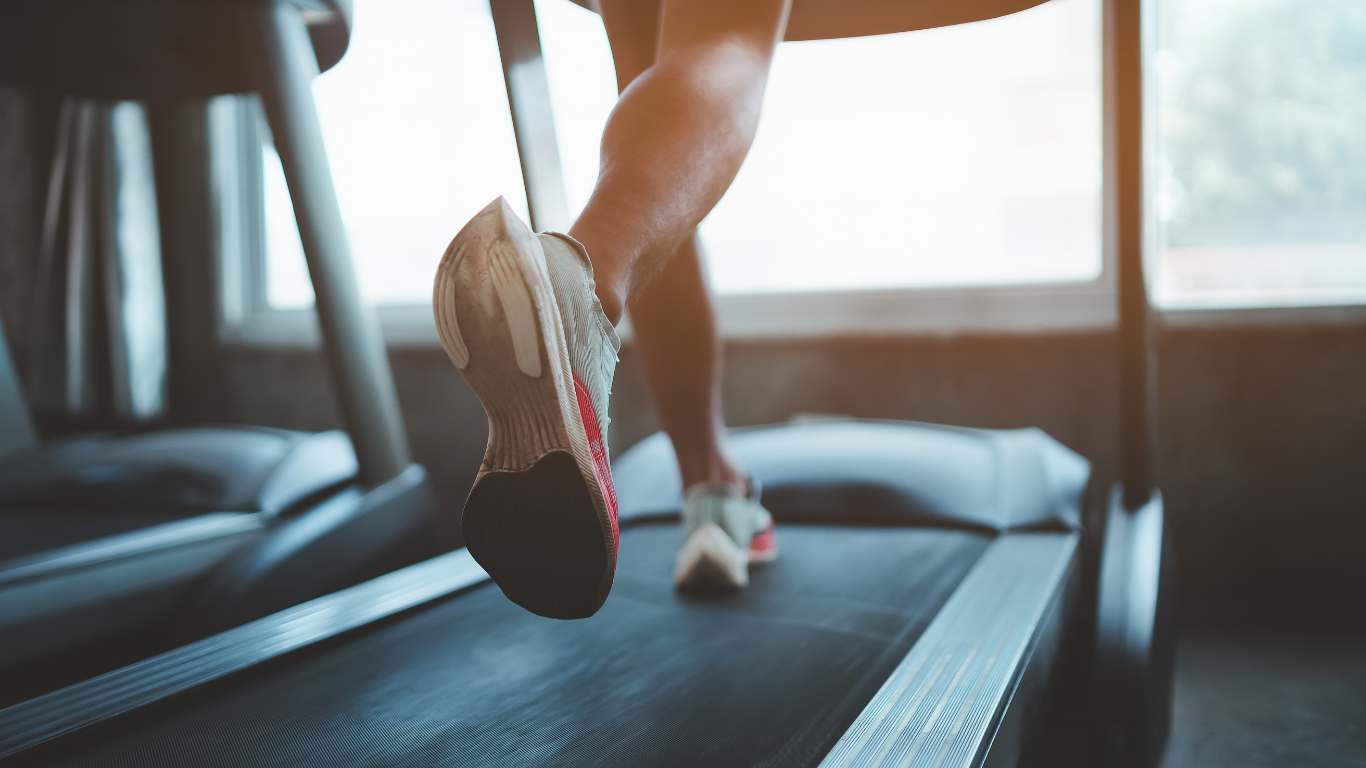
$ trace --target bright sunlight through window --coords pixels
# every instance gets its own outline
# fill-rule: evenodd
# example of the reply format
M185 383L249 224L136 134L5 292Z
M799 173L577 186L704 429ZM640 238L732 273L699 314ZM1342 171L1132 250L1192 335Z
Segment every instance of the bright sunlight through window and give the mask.
M702 227L716 288L732 294L1064 282L1093 279L1101 268L1101 61L1099 0L1054 0L1030 11L971 25L879 37L782 44L777 54L759 135L738 180ZM354 38L345 60L314 83L327 146L364 291L377 304L428 302L432 274L447 242L472 214L500 193L524 213L525 202L491 18L482 0L357 0ZM572 213L581 208L596 177L600 132L616 97L608 43L598 16L565 0L536 2ZM272 307L308 306L312 299L278 160L267 150L268 295Z
M432 279L444 248L463 224L492 199L502 194L524 218L526 202L493 25L485 0L357 0L353 37L347 54L337 66L317 78L313 88L341 208L364 295L377 304L429 303ZM267 298L273 308L311 307L313 297L283 173L273 149L265 149Z

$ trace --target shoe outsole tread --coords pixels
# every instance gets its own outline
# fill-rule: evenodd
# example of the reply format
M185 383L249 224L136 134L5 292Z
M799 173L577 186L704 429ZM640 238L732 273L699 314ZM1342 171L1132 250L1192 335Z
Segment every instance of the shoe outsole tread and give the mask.
M560 450L543 456L532 468L518 472L491 472L483 475L476 483L466 503L461 529L470 552L511 601L538 615L563 619L585 618L594 614L599 606L599 585L608 555L603 543L596 511L573 456Z

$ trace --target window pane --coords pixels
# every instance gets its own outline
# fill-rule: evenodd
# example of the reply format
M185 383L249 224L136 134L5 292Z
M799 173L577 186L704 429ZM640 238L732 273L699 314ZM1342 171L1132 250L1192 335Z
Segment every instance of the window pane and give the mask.
M1165 308L1354 304L1366 299L1366 83L1366 5L1359 0L1162 0L1159 9L1159 49L1155 58L1160 146L1155 211L1160 243L1154 299Z
M341 207L365 297L379 304L429 302L432 277L446 245L463 224L492 199L501 194L525 217L526 203L493 26L486 0L355 0L355 31L347 55L336 67L318 77L313 88ZM311 306L312 294L277 156L267 149L266 165L267 293L272 307Z
M536 0L535 6L546 66L557 136L571 217L577 217L586 203L597 177L603 128L617 98L615 72L610 48L603 25L597 14L568 0Z
M785 43L778 48L758 138L733 188L703 225L715 286L727 293L1084 281L1100 273L1101 103L1100 3L1096 0L1056 0L1021 14L958 27L859 39ZM539 0L538 10L571 203L581 206L593 182L600 130L612 105L613 77L599 20L565 0Z

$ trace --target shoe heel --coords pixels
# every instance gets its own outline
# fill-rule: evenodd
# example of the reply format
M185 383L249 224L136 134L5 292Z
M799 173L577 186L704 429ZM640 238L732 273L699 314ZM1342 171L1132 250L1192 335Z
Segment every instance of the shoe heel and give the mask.
M706 523L693 531L680 549L676 561L674 578L676 586L685 590L734 590L748 585L748 553L735 544L724 530L714 523Z
M445 253L434 283L433 310L444 349L483 403L490 425L488 449L481 472L526 470L549 451L569 448L569 435L566 414L557 312L544 268L535 257L535 240L501 197L485 208L459 232Z

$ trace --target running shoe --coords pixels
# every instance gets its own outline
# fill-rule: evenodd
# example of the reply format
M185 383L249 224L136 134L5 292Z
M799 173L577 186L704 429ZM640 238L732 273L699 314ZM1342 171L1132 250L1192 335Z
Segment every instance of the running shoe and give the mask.
M685 494L683 513L684 542L677 555L674 576L676 587L687 591L734 590L748 585L749 564L772 562L778 554L773 517L760 503L760 487L758 481L751 476L747 495L730 483L702 483L691 486Z
M446 352L482 402L490 425L485 458L464 507L461 528L468 551L513 602L540 616L565 619L591 617L605 601L613 582L618 544L617 507L607 452L608 399L620 342L595 293L592 266L582 245L562 233L533 234L500 196L477 215L458 233L445 253L435 279L433 303L437 326Z

